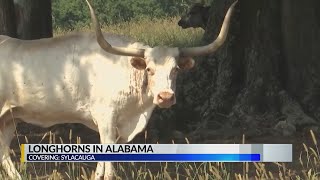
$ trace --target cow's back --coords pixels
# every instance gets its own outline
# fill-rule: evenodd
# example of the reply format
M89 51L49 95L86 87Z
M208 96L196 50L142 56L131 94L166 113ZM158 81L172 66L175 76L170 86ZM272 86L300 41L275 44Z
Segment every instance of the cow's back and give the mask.
M125 92L129 88L130 74L128 69L132 70L131 66L128 62L128 57L114 55L104 52L97 43L94 34L90 33L77 33L72 35L48 39L35 40L27 41L10 38L4 44L0 45L0 86L3 99L16 107L22 107L26 113L31 114L32 118L44 118L51 122L58 118L73 121L72 119L81 119L89 118L90 106L96 101L100 101L104 103L108 106L119 92ZM115 45L120 46L127 46L131 42L123 38L116 36L108 36L110 42ZM140 46L137 42L134 46Z

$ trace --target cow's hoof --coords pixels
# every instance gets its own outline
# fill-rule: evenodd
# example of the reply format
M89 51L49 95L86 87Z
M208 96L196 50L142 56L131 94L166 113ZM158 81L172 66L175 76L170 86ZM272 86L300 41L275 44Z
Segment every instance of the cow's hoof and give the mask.
M103 180L103 176L95 176L94 180Z
M106 176L105 175L104 180L115 180L114 176L110 175Z
M102 175L96 174L94 180L104 180L104 176Z
M97 176L96 174L95 179L96 180L115 180L114 176L108 175L110 176L104 176L106 177L102 176Z

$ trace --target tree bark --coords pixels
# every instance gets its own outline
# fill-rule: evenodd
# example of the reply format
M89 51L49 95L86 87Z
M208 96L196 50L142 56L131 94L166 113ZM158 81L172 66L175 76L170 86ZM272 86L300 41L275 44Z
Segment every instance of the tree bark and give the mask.
M24 39L28 40L32 39L36 39L52 37L53 35L52 27L51 4L51 0L15 0L16 19L17 25L17 30L18 38L20 39Z
M241 28L232 28L228 40L216 55L219 60L215 75L216 79L213 79L211 100L201 119L214 121L218 120L217 114L224 114L227 119L222 126L229 122L228 126L239 128L239 132L249 135L256 135L268 133L279 133L283 135L292 135L297 129L310 125L319 124L319 96L319 81L320 63L316 60L320 59L319 46L319 15L316 10L316 1L300 2L269 0L256 1L252 0L241 0L237 7L240 11L240 18L237 20L237 15L232 18L240 22ZM204 37L210 40L218 32L220 26L212 23L208 28ZM226 9L232 3L215 0L212 11L220 13L221 9ZM221 15L214 15L209 22L220 22L215 18L222 19ZM218 105L226 107L220 110ZM234 22L233 27L238 26ZM209 29L213 27L217 30ZM225 10L221 14L225 14Z
M320 65L319 61L320 55L320 15L319 10L320 6L320 2L318 1L307 0L302 2L298 1L282 0L282 29L283 53L285 57L284 67L285 77L284 85L288 92L299 101L306 112L319 121L320 117Z
M16 27L15 20L14 7L13 0L0 0L0 34L3 35L7 35L12 37L16 37Z
M225 44L214 54L204 58L197 58L197 68L179 77L177 85L177 105L169 111L155 113L154 119L171 124L176 121L173 128L188 135L189 139L197 142L214 137L220 138L240 137L244 134L248 137L255 137L261 135L291 135L306 128L318 129L320 122L320 25L319 1L261 0L240 0L236 7L236 11L232 18L230 30ZM210 10L210 16L203 40L207 44L216 38L227 10L235 0L214 0ZM158 132L168 132L168 126L155 123L156 129L162 129Z

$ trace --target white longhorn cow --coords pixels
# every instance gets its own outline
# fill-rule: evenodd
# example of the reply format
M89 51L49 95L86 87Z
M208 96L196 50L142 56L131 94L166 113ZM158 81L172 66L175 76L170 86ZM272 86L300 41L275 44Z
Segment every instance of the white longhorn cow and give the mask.
M16 123L23 121L29 123L43 127L48 127L56 124L69 123L80 123L100 133L100 141L105 144L118 143L126 143L130 141L140 132L144 129L155 106L162 108L168 108L176 102L175 95L176 77L180 69L186 70L195 66L192 57L212 53L224 43L228 32L232 11L236 3L232 4L227 13L217 39L207 46L186 48L151 47L128 40L123 37L110 34L102 34L100 25L89 2L87 1L96 33L78 33L52 38L36 40L21 40L0 35L0 105L1 109L0 120L0 161L10 179L21 179L9 156L9 146L14 134ZM113 168L111 162L99 162L96 169L96 179L104 178L108 179L113 177Z

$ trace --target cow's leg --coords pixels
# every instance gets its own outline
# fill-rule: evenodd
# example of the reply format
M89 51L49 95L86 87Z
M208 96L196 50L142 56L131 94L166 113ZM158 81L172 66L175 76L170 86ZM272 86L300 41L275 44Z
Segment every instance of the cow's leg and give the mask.
M103 144L115 144L115 132L113 129L113 127L102 127L101 129L99 128L100 137L102 145ZM109 180L113 179L114 171L113 166L111 162L102 162L101 161L100 166L98 162L98 166L103 167L99 171L103 173L104 180ZM101 180L101 175L100 178ZM104 165L101 165L102 164Z
M6 172L9 178L11 179L20 180L21 178L20 174L19 173L16 169L10 157L10 144L14 136L15 129L16 125L14 124L19 121L11 118L14 113L14 110L12 114L8 109L8 111L7 112L3 114L0 118L0 161L3 168Z
M115 144L116 138L116 128L113 114L113 110L108 110L104 109L105 111L101 112L92 113L93 116L96 123L97 123L100 136L100 140L102 144ZM96 180L101 179L109 180L113 179L114 175L114 170L111 162L98 162L97 165L95 177ZM104 108L95 108L98 109L102 109Z

